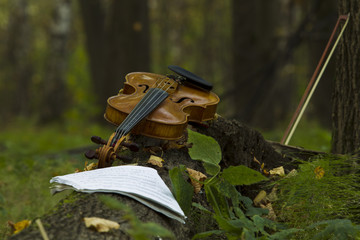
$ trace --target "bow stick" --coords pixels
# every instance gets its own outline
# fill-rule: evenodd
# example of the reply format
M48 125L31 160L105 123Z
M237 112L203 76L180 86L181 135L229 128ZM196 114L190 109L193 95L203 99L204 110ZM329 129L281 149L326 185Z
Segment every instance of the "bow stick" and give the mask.
M305 91L295 112L288 126L280 143L283 144L288 145L303 114L314 92L333 54L333 53L337 46L349 21L350 13L346 15L340 15L335 26L333 31L327 44L320 60ZM324 64L321 69L319 74L318 73L330 46L332 42L336 32L342 20L345 20L345 23L342 28ZM315 80L315 84L314 83Z

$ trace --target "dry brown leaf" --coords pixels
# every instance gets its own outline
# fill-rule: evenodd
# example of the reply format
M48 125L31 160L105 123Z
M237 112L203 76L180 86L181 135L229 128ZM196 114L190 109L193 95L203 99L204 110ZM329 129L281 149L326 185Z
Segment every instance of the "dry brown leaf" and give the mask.
M84 171L89 171L95 169L96 169L98 164L96 163L90 163L89 165L85 166Z
M275 168L269 171L271 175L274 175L285 176L285 172L283 167L281 166L276 168Z
M254 155L253 160L253 161L259 164L260 166L261 164L257 159Z
M162 147L156 146L151 146L147 147L144 147L143 150L150 153L150 154L155 155L157 154L162 156L163 155L163 151Z
M292 170L287 174L285 178L287 178L292 177L297 175L297 171L298 170L294 169Z
M85 164L85 166L83 170L76 169L75 172L76 173L78 173L84 171L88 171L92 170L97 169L97 165L99 164L95 163L91 163L89 165L87 161L86 160L84 166Z
M10 221L8 221L8 225L10 226L12 230L12 234L16 234L21 231L27 227L31 224L31 221L29 220L22 220L22 221L15 223L14 223Z
M255 156L254 158L254 162L257 162L260 166L260 171L267 176L271 174L265 169L265 163L263 163L261 164L256 158Z
M266 169L263 169L263 174L265 174L267 176L271 175L270 174Z
M84 220L85 224L87 228L93 228L98 232L107 232L112 229L119 229L120 227L120 225L116 222L109 220L101 218L95 217L85 217Z
M199 182L203 182L207 177L206 175L198 171L188 168L187 169L187 170L189 174L191 182L194 188L194 191L196 194L199 193L203 184Z
M268 215L266 217L271 220L274 221L278 220L277 219L277 217L271 203L270 202L265 205L261 204L260 203L260 207L263 208L268 209L269 211Z
M162 167L163 167L163 163L161 163L165 161L161 158L154 155L151 155L148 161L146 162L149 163L155 166Z

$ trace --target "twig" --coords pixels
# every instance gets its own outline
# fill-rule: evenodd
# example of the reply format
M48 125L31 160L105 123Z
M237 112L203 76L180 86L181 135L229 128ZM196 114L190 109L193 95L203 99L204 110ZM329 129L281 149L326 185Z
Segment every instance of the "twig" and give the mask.
M35 221L39 228L41 234L44 240L49 240L48 236L44 228L40 219L38 219Z

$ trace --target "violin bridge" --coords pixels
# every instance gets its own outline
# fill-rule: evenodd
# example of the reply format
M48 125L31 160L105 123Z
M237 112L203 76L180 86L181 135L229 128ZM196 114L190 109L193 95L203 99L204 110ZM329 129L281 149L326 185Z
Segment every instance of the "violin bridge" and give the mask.
M176 91L179 84L180 83L176 80L168 77L162 79L157 82L157 86L156 87L165 91L170 94L174 93Z

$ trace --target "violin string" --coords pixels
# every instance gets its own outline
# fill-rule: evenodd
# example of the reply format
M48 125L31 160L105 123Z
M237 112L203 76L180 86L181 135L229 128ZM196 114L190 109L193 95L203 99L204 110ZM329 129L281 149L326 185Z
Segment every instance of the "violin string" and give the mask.
M119 137L121 137L125 135L141 120L152 110L148 104L146 103L152 102L154 101L150 99L155 98L159 99L161 95L164 95L161 93L166 93L162 91L155 91L151 89L149 93L146 98L144 96L143 101L139 102L138 106L137 104L135 111L136 109L138 111L131 112L128 116L128 120L126 123L122 124L121 125L113 139L113 143L115 143ZM162 96L164 100L167 96L167 93L166 96Z
M162 87L150 88L150 89L135 107L133 110L118 127L116 130L116 133L112 140L111 145L115 144L118 139L124 136L145 117L152 112L155 108L157 106L164 100L165 100L168 95L167 91L173 86L176 81L172 81L172 82L169 86L168 83L169 82L163 83L165 79L161 79L163 80L157 85ZM156 82L152 85L152 86L156 86ZM166 89L164 88L168 85L168 87Z
M148 107L149 106L147 106L150 101L154 101L151 99L156 98L158 98L159 93L151 89L150 88L149 93L147 99L143 98L145 100L138 102L140 103L136 106L136 110L139 110L137 111L131 112L129 115L128 121L125 125L124 123L122 130L126 132L130 126L134 124L134 120L135 121L140 118L140 117L145 110L142 110Z
M148 95L150 99L149 100L142 98L146 101L139 101L137 109L140 109L137 111L135 111L129 114L130 115L129 120L125 125L123 129L122 130L126 131L122 134L127 134L128 131L133 127L142 119L153 110L159 104L166 98L168 94L164 94L171 88L174 83L173 81L173 83L169 85L167 89L165 89L165 88L167 84L165 82L164 85L160 87L162 88L154 88L154 90L151 89L148 91L150 91Z
M123 132L123 127L127 125L130 119L130 117L126 117L122 123L118 126L115 132L115 136L113 138L111 145L113 145L117 140L118 139L124 135L125 135L124 130ZM151 93L149 94L147 93L138 104L141 102L146 101L151 95ZM133 114L135 114L141 109L135 107L132 111ZM159 82L160 81L155 81L153 85L152 85L150 89L155 86L157 82ZM160 83L158 83L158 85L163 84L161 83L165 80L163 79L165 78L161 79Z
M147 95L146 93L143 99L145 100L141 101L142 103L143 101L148 99L147 98L151 96L151 93L147 93ZM127 123L130 119L131 118L126 118L121 125L123 125L127 124ZM135 108L132 110L133 114L138 113L136 112L140 110L140 108L136 108L135 110ZM154 87L158 81L155 81L153 85L150 88L150 89ZM161 85L165 79L161 79L160 83L157 84L160 85Z
M142 119L145 117L168 96L167 91L174 85L175 81L173 81L165 90L165 88L167 84L160 88L152 88L155 89L151 91L156 91L160 93L158 94L154 94L150 95L153 97L148 102L147 100L145 104L138 112L131 120L130 124L126 130L131 130L131 128L135 125ZM153 98L157 98L155 99L153 99ZM157 89L159 90L154 90ZM140 113L140 117L139 115Z
M122 128L124 126L128 124L128 122L132 119L129 117L127 117L119 126L116 131L119 132ZM151 97L152 92L150 92L146 94L145 95L142 100L138 103L140 107L140 105L145 101L147 101L148 98ZM139 110L141 110L140 108L136 108L136 107L131 111L132 115L136 115ZM163 84L161 83L165 80L163 78L160 83L157 85ZM158 82L157 80L152 86L155 86L156 82ZM151 89L153 87L149 88Z
M131 118L133 120L124 128L125 134L127 133L134 127L145 117L153 111L157 105L161 103L168 95L166 92L162 91L157 91L158 93L153 96L155 96L157 97L156 101L152 101L152 106L145 106L144 104L144 109L138 116Z
M147 101L151 96L151 91L150 94L145 94L145 95L135 107L131 113L130 111L130 113L118 127L116 130L116 133L113 139L112 144L113 144L120 138L125 135L126 135L125 130L125 128L129 123L132 117L132 116L137 115L137 113L139 109L137 106L140 104L141 107L142 102Z

